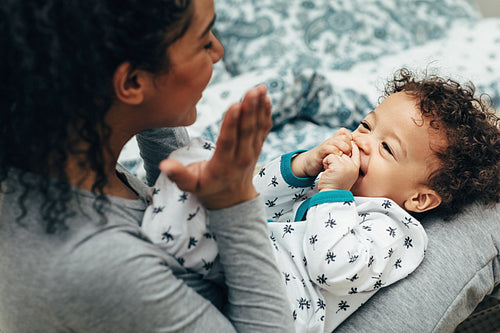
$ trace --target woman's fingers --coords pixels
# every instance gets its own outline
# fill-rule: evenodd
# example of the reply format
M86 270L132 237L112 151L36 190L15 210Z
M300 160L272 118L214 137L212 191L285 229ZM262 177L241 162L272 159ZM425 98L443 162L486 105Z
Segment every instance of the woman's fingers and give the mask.
M237 154L241 161L241 162L245 164L257 158L260 153L262 145L270 127L270 102L266 101L267 88L262 85L252 89L246 94L242 104L242 108L239 126L239 133Z
M263 144L272 126L271 107L272 109L271 102L268 96L266 96L267 88L264 86L265 89L261 92L259 99L259 107L256 117L257 115L256 131L257 131L254 143L255 150L259 155Z
M252 183L253 170L259 156L262 145L271 126L271 118L270 103L265 96L267 90L265 86L259 86L249 91L245 96L242 102L232 105L225 114L213 156L209 161L197 162L184 166L177 161L169 159L162 161L159 168L183 190L195 193L208 209L218 209L231 206L237 203L252 199L257 195Z
M224 164L229 163L234 160L237 149L238 133L238 125L240 117L241 109L241 104L237 103L230 106L225 115L222 123L221 128L214 153L213 157L211 161L219 162Z

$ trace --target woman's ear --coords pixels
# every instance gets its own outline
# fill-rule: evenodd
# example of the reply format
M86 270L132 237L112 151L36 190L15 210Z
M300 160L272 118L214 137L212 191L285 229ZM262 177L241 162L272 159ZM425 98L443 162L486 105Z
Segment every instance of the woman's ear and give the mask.
M145 72L140 70L131 70L131 66L129 62L125 62L118 66L113 77L113 86L115 94L118 100L126 104L133 105L138 105L143 102L145 95L145 89L147 86L146 81Z
M419 213L423 212L428 211L437 207L441 204L442 200L441 196L435 191L426 187L415 193L403 203L404 208L408 211Z

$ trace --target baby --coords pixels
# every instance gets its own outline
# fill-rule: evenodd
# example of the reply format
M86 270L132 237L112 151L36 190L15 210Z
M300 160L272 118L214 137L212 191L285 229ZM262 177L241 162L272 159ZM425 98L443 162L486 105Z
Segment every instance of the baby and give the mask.
M286 286L296 332L330 332L381 288L400 280L415 270L423 259L428 237L416 216L432 211L449 218L475 199L487 203L498 202L498 158L500 154L498 119L480 99L474 98L474 88L465 88L453 81L432 76L420 80L403 68L387 86L385 100L365 118L354 132L343 129L312 150L292 152L270 162L255 175L254 184L265 202L270 237ZM161 175L151 192L152 203L147 209L143 223L144 231L188 268L212 278L222 276L217 267L217 247L202 205L195 197L181 191L165 175ZM170 155L186 164L210 158L214 145L196 138L187 146ZM178 205L165 207L167 196L176 196ZM167 210L170 218L161 217Z

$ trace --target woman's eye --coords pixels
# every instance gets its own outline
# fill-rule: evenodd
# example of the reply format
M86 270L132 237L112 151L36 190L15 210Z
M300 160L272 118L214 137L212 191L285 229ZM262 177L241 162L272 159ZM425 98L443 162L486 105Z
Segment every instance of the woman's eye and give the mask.
M203 47L206 49L207 49L207 50L212 48L213 46L213 42L211 41Z
M387 143L383 142L382 145L385 150L391 155L393 155L393 153L391 149Z

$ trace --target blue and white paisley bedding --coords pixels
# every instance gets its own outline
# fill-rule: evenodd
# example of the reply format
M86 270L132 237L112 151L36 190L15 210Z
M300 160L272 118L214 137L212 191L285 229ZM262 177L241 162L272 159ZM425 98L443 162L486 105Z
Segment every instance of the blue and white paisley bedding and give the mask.
M376 108L386 80L399 68L404 66L419 72L425 71L451 77L463 82L471 80L480 92L489 94L495 107L500 107L500 18L483 19L473 0L445 0L423 1L393 0L356 0L342 1L314 0L224 0L215 2L217 15L216 31L226 50L223 60L216 64L211 82L198 106L198 120L187 129L192 137L201 136L215 142L223 114L229 105L239 100L249 88L261 83L266 84L273 104L273 128L266 141L259 162L263 163L288 151L311 148L335 133L340 127L355 128L368 112ZM144 173L135 140L131 139L122 153L119 161L141 178Z

